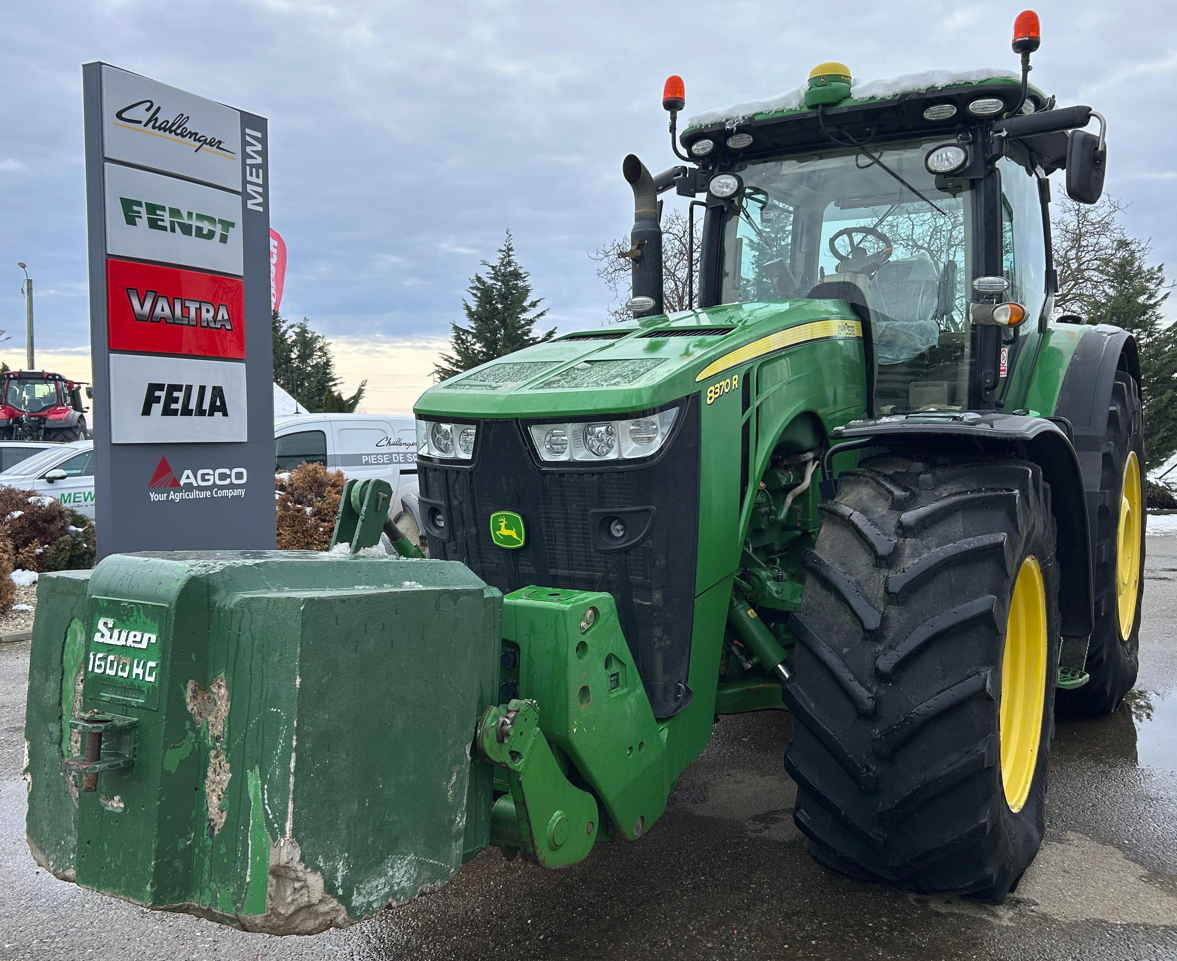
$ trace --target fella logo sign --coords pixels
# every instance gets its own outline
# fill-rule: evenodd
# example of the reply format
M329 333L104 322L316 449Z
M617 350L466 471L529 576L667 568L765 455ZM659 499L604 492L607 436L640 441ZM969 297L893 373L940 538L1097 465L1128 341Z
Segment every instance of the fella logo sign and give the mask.
M241 275L243 268L242 223L242 202L239 196L225 191L116 164L106 163L104 167L105 216L108 254L199 268L222 273Z
M110 354L111 434L113 444L234 442L247 440L246 375L244 363L122 354Z
M109 347L116 350L239 359L245 358L243 280L175 268L110 259L107 263L107 282Z
M174 173L237 191L241 190L241 117L237 111L223 105L132 73L104 65L102 71L103 137L104 153L107 158Z

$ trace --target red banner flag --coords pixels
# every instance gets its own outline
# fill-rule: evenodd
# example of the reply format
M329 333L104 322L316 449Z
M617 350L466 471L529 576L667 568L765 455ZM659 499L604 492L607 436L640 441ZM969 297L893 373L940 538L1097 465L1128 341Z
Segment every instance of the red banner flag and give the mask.
M287 252L285 243L279 234L271 228L270 233L270 256L271 296L272 310L279 310L282 298L287 258Z

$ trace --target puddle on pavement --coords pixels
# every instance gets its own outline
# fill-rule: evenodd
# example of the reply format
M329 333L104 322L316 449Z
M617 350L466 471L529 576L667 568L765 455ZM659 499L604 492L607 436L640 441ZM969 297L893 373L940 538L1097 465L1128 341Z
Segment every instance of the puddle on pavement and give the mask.
M1177 773L1177 691L1170 691L1163 694L1141 690L1135 690L1127 694L1124 706L1130 709L1136 732L1136 753L1138 766Z

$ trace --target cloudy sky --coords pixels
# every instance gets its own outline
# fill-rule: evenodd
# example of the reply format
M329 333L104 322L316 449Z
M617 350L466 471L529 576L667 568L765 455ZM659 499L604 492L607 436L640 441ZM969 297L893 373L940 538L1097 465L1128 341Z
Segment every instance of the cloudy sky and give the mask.
M282 313L307 318L332 340L347 385L369 379L369 410L406 411L423 388L472 274L512 230L519 258L562 331L599 324L610 299L586 253L628 230L633 205L619 169L625 153L637 152L654 171L672 164L659 94L666 74L679 72L687 82L687 114L796 88L820 60L843 59L861 80L930 69L1017 66L1008 41L1018 5L976 1L807 4L779 2L573 3L566 0L448 0L438 3L271 0L189 0L183 4L116 0L5 0L0 65L0 324L11 336L0 358L24 363L24 307L16 261L25 260L35 281L38 364L90 379L80 64L102 60L270 118L272 224L286 239L290 256ZM1153 240L1155 257L1177 275L1177 167L1171 161L1177 70L1177 13L1171 3L1050 0L1037 4L1045 34L1032 79L1064 103L1086 102L1109 117L1109 192L1127 202L1130 229Z

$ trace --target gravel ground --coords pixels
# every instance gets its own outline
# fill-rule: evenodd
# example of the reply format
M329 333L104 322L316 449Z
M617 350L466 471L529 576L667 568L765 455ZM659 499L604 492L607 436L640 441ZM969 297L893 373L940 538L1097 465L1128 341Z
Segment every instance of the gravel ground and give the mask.
M26 587L16 587L14 607L4 614L0 614L0 635L31 630L35 611L37 585L33 584ZM22 606L28 607L28 610L17 610Z

